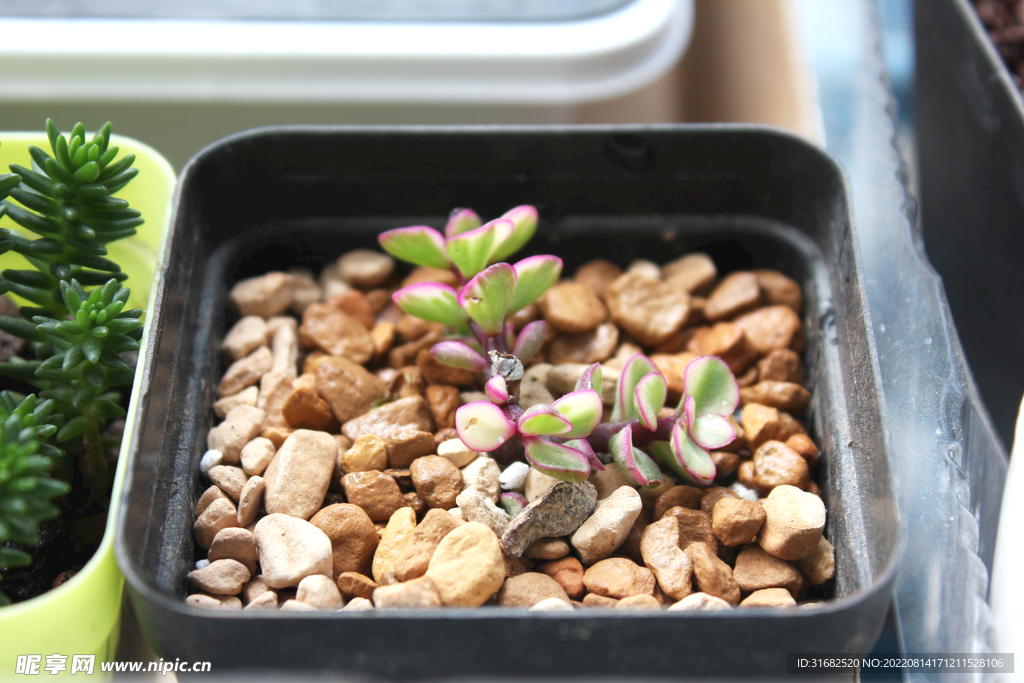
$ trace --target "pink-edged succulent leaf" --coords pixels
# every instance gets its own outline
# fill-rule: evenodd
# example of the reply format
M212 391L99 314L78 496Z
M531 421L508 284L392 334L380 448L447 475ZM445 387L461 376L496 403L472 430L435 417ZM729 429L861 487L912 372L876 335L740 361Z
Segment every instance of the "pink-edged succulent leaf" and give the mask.
M465 278L471 278L481 271L488 265L490 256L499 234L504 235L513 229L511 222L498 220L490 222L478 228L453 236L446 241L445 248L448 256Z
M716 356L701 356L689 362L684 371L684 396L693 396L696 402L695 409L696 415L728 415L734 412L739 403L740 397L739 385L726 363Z
M538 213L535 207L528 205L520 205L506 212L501 218L511 221L513 225L513 230L506 238L496 245L491 255L491 262L507 259L525 245L532 237L536 231L538 220Z
M455 327L466 325L469 321L469 317L460 305L456 291L451 287L442 283L432 282L423 282L404 287L393 294L393 301L406 313L431 322L436 322Z
M467 447L478 452L490 452L500 447L516 434L516 425L507 419L502 409L488 401L474 401L456 409L455 424L459 437Z
M518 420L518 430L524 437L531 437L568 434L572 430L573 426L569 419L563 415L551 405L543 404L537 404L527 409Z
M553 402L552 407L566 417L572 425L572 429L568 432L561 434L562 438L576 439L589 436L601 422L603 411L603 405L599 393L591 389L572 391Z
M517 277L516 290L508 308L508 314L512 315L533 302L551 287L558 279L562 271L563 263L560 258L549 255L539 255L524 259L514 264Z
M616 464L631 483L642 486L649 486L659 483L663 480L663 475L655 462L647 454L632 445L632 425L628 425L609 439L609 451Z
M499 504L511 518L513 517L525 507L528 503L526 499L522 494L513 492L504 492L499 498Z
M589 460L586 454L565 444L560 444L537 437L523 437L523 441L526 459L533 466L546 474L566 481L577 482L585 480L589 475L591 469Z
M446 269L450 268L450 262L445 252L445 239L437 230L427 226L412 226L390 230L380 234L378 238L379 243L383 250L398 259L418 265Z
M592 389L600 393L602 390L602 382L603 380L601 363L594 363L583 371L576 383L576 390Z
M633 394L634 409L640 422L651 431L656 430L659 411L664 407L664 403L667 396L667 384L664 376L657 372L652 372L642 377L635 387Z
M500 375L495 375L486 382L484 389L486 395L491 402L497 405L501 405L508 401L509 395L504 377Z
M488 267L473 277L458 293L458 302L471 319L477 323L483 332L489 335L499 334L503 331L506 311L516 286L516 276L512 266L506 263L499 263Z
M547 332L547 323L541 319L530 323L523 327L515 341L512 353L525 363L531 359L540 349L544 342Z
M479 372L483 372L488 366L486 359L475 350L466 344L458 341L448 340L437 343L432 347L430 352L434 359L448 366Z
M445 236L450 238L454 236L477 228L482 225L482 221L478 215L471 209L467 208L461 208L453 211L450 215L444 231Z
M701 447L710 450L720 449L732 443L736 437L736 433L731 423L721 415L710 414L697 416L688 432L691 439Z
M603 471L606 468L597 456L589 442L584 438L565 441L564 445L577 450L585 454L593 470Z
M617 389L616 399L611 416L611 421L615 422L635 419L637 415L633 398L635 388L643 377L649 374L658 372L657 366L650 359L641 353L637 353L626 362L621 371Z
M670 444L672 456L672 467L681 475L703 486L707 486L713 483L716 473L716 467L710 453L691 439L683 421L678 421L673 428Z
M696 418L696 400L691 396L685 396L681 400L681 410L686 421L686 425L688 429L692 428Z

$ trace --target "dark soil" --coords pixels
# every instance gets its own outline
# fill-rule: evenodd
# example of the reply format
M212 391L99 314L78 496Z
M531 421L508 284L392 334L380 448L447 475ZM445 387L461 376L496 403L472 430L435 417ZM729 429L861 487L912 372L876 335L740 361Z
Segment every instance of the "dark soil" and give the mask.
M1018 90L1024 92L1024 0L972 0L977 14L988 32L989 36L1010 72Z

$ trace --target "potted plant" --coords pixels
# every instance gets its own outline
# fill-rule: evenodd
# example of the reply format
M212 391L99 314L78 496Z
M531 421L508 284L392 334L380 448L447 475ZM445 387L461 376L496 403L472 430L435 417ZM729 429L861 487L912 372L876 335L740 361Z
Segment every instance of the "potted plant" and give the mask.
M40 360L80 345L84 338L69 336L61 324L67 305L89 318L86 308L109 309L102 317L117 318L121 309L146 307L174 181L174 173L158 153L134 140L110 136L109 125L89 139L80 123L68 137L61 136L51 121L45 134L11 133L0 135L0 163L21 172L11 184L10 214L1 227L12 234L1 257L6 290L22 296L21 304L38 307L30 315L48 315L50 320L5 319L3 328L30 338L30 343L50 345L48 350L38 349ZM29 427L35 410L35 436L13 432L14 422L5 422L4 478L5 540L20 541L18 549L7 545L0 572L9 576L14 567L27 564L31 573L33 537L39 521L58 514L53 505L69 486L48 476L51 464L57 464L57 476L74 480L79 463L77 456L60 454L84 431L97 438L103 414L120 413L112 393L131 376L96 379L95 392L77 398L60 396L59 386L79 387L68 373L41 381L32 362L5 365L4 376L20 380L13 391L43 393L19 404L14 395L5 393L3 414L20 416L22 426ZM72 577L41 595L0 608L0 628L5 633L0 651L0 670L10 675L31 656L61 655L69 672L73 655L92 655L101 662L112 658L118 640L123 578L113 558L113 513L106 524L97 516L102 538L91 558ZM55 246L62 238L61 228L78 220L116 232L95 237L99 243L109 242L107 261L95 258L83 269L80 254L32 247L41 230ZM109 496L111 513L115 512L125 474L123 457L115 471L107 471L101 445L90 462L87 455L80 460L95 487L77 492L79 502L88 500L93 510L103 509ZM57 217L57 201L75 202L84 190L94 196L92 214ZM31 492L32 477L46 495L14 502L13 491ZM104 290L99 279L131 277L130 289L117 294L116 280ZM85 285L64 289L65 297L53 298L61 279L69 276ZM32 271L25 271L25 254L35 248L40 250ZM51 261L73 264L68 273L49 267ZM124 208L129 204L147 217L144 223ZM22 596L12 591L13 583L1 583L11 593L5 602ZM86 366L67 363L68 372L83 371ZM19 227L34 220L34 234ZM134 423L129 416L123 433L130 434ZM84 167L75 179L60 176ZM54 191L67 193L53 201L46 197ZM54 157L46 163L44 148L53 150ZM74 248L89 249L89 242L82 241ZM45 331L58 336L44 342ZM128 327L138 328L141 324L133 318ZM36 666L45 667L46 661L35 658ZM80 148L83 160L72 159ZM29 516L19 516L19 510L30 510ZM136 172L142 177L127 185ZM135 344L124 336L126 348ZM121 333L111 328L110 339ZM118 199L104 198L116 191ZM77 414L86 416L72 424ZM64 181L63 191L54 184ZM119 235L128 239L112 242Z
M745 127L655 127L630 129L271 129L231 137L192 161L183 174L169 248L164 259L167 293L153 323L165 331L150 352L148 368L177 367L174 372L150 370L145 378L149 399L132 447L132 482L120 520L118 553L146 641L164 658L216 659L218 667L307 668L384 675L420 673L426 649L435 675L516 673L678 675L682 660L695 676L717 671L780 671L779 651L865 649L878 633L898 555L898 528L878 421L874 367L840 172L821 152L784 133ZM497 215L527 197L538 207L541 227L523 255L556 252L570 270L590 258L666 260L691 250L711 251L724 270L774 266L805 286L808 365L816 393L810 421L829 455L821 483L837 554L836 600L808 610L753 610L710 614L576 612L536 615L522 610L362 613L230 613L196 609L183 603L187 576L195 567L191 533L196 502L203 490L200 472L218 379L224 373L219 349L231 323L225 305L229 289L247 278L296 265L318 269L342 252L374 245L381 232L416 223L440 227L450 206L474 205L482 214ZM704 656L713 645L739 639L743 644L718 659ZM253 652L241 642L281 642L274 652ZM657 635L672 637L674 651L650 647ZM347 647L328 651L316 644L326 637ZM504 401L500 382L493 383L491 406ZM160 484L178 476L174 488Z

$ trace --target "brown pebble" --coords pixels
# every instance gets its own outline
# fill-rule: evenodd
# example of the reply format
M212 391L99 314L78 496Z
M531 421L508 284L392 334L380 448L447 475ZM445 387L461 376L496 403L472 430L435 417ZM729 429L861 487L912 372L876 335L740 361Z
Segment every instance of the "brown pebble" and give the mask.
M452 386L432 384L426 387L425 394L437 429L442 430L448 428L454 428L455 420L455 412L460 405L458 388Z
M822 536L819 540L818 545L814 551L806 557L797 560L796 566L811 585L819 585L825 583L834 577L835 571L834 549L831 543Z
M548 325L556 331L571 334L583 333L592 330L605 320L608 314L607 309L595 292L588 285L575 282L562 282L551 287L537 302L537 306Z
M366 434L359 437L341 456L340 466L343 473L347 474L353 472L363 472L375 470L383 470L387 468L387 448L383 439L375 434Z
M577 269L573 278L574 282L585 285L591 289L599 298L604 299L608 288L614 280L622 274L622 269L615 264L605 260L598 259L587 262Z
M777 409L754 402L749 402L743 406L741 423L745 436L748 441L751 450L755 450L768 441L783 441L788 437L788 433L781 420L780 414Z
M266 488L264 494L264 503L268 513L282 513L307 520L321 507L329 486L337 455L337 444L333 437L325 432L309 430L297 430L287 437L265 472Z
M452 367L435 359L428 349L421 349L416 356L416 365L422 373L423 377L427 384L459 386L469 386L474 384L478 374L470 370Z
M696 584L701 591L720 598L733 605L739 604L741 595L739 587L728 564L719 559L709 545L705 543L692 543L683 550L693 563L693 573Z
M757 277L753 272L740 271L729 274L720 281L711 293L705 306L704 313L707 319L713 322L729 319L758 306L761 301L761 292Z
M246 527L256 521L262 503L265 490L265 480L257 475L248 479L240 493L237 511L237 519L239 527Z
M285 311L292 302L294 291L294 277L283 272L270 272L263 275L240 281L233 286L229 293L229 300L243 316L252 315L269 318Z
M193 530L197 543L201 548L209 549L217 533L223 529L237 526L237 510L234 504L227 498L212 501L194 523Z
M331 411L331 405L318 396L314 389L304 386L300 386L292 391L281 406L282 415L289 426L298 429L306 429L329 432L339 431L340 426Z
M797 282L778 271L767 269L760 269L755 271L761 291L763 300L766 305L785 305L790 307L798 314L802 312L803 302L801 288Z
M787 348L772 350L757 364L759 378L763 381L774 381L789 382L802 385L806 378L805 369L798 353Z
M334 356L343 357L360 364L367 362L373 356L374 344L368 330L358 320L327 303L317 303L311 305L303 312L300 338L305 346L311 348L318 348Z
M369 302L363 293L352 288L329 297L326 302L360 322L368 330L373 328L375 320L375 314Z
M384 382L361 366L349 359L332 357L324 360L317 365L315 372L317 393L328 403L334 416L339 422L344 423L368 412L375 403L387 395L387 387Z
M207 475L211 481L229 495L233 500L237 502L242 489L248 477L240 467L229 466L225 465L219 465L210 469Z
M801 413L807 406L810 400L810 392L800 385L787 382L764 381L758 383L751 387L741 388L741 401L745 403L756 403L776 408L780 410Z
M219 559L200 569L191 571L188 575L188 582L200 590L216 595L237 595L241 592L243 584L250 579L250 571L241 563L233 559Z
M764 307L738 317L733 321L744 330L751 345L760 355L765 355L776 349L788 348L799 353L803 351L805 337L802 323L799 317L789 306L777 306Z
M744 486L750 489L757 490L757 485L755 479L755 470L753 462L750 460L743 460L737 470L737 480Z
M553 578L562 588L568 597L574 599L579 599L585 591L585 587L583 583L584 569L582 564L577 558L569 556L543 563L537 566L537 571Z
M711 517L702 511L676 506L666 511L665 516L675 517L679 523L680 529L680 535L679 546L684 549L690 544L701 542L708 544L712 549L717 548L717 540L712 531Z
M249 355L236 361L230 365L221 380L217 388L217 397L224 397L234 395L246 388L258 382L264 374L270 370L273 364L273 357L271 351L265 346L261 346Z
M276 453L276 449L272 442L262 437L257 437L246 443L242 449L240 455L241 464L244 472L251 476L262 475Z
M372 598L375 607L379 609L419 609L440 608L442 604L437 588L430 577L424 576L407 581L379 587L374 590Z
M534 541L526 548L524 555L529 558L543 560L556 560L566 556L570 551L570 545L565 539L554 537L552 538L541 538Z
M734 491L729 488L721 486L717 486L706 489L701 500L700 510L709 515L713 515L713 510L717 502L725 497L736 498L740 497Z
M559 583L549 575L538 572L526 572L506 579L497 594L497 602L499 606L514 607L530 607L544 599L551 598L557 598L569 603L569 597Z
M651 570L640 566L628 559L619 557L613 557L597 562L585 571L583 581L588 591L601 595L620 599L632 595L644 594L653 595L655 584L655 577Z
M348 501L364 510L371 520L378 522L387 522L394 512L405 506L405 500L396 482L391 476L379 471L351 472L343 477L342 482Z
M805 434L794 434L785 441L786 446L792 449L807 461L809 467L813 468L817 466L820 454L819 450L810 437Z
M732 474L738 468L741 460L737 454L723 450L721 451L711 451L711 456L716 468L716 479L722 480Z
M372 559L379 542L379 537L371 519L363 509L354 504L341 503L326 506L310 518L310 523L322 531L331 540L333 575L338 576L346 572L365 572L369 570Z
M753 457L754 471L754 480L757 485L758 490L767 494L777 486L788 485L802 489L806 489L810 482L810 471L806 460L792 449L779 441L767 441L756 450Z
M416 365L416 361L420 352L432 348L435 344L443 339L443 334L435 330L430 332L422 337L413 341L393 347L389 352L387 358L387 365L392 368L399 368L411 365Z
M712 528L715 535L723 544L729 547L735 547L754 541L765 519L765 513L763 507L756 502L743 499L725 496L719 500L715 506L712 516Z
M638 610L660 610L662 607L661 603L652 595L636 595L623 598L615 605L615 609Z
M337 577L336 583L342 595L346 600L350 600L355 597L367 599L371 599L376 585L374 581L368 577L360 573L354 572L344 572Z
M766 588L777 587L785 588L795 596L802 583L802 576L792 564L769 554L756 544L750 544L740 552L736 559L733 575L743 592L751 592Z
M243 316L230 329L222 341L221 348L225 355L233 361L246 357L253 351L267 343L267 330L266 321L258 316Z
M758 536L758 544L772 555L787 560L797 560L809 556L817 550L825 523L826 513L824 505L820 498L795 487L783 485L774 489L764 501L766 519Z
M223 456L223 464L234 465L240 462L242 448L260 433L261 426L266 416L265 411L249 405L239 405L229 412L222 423L211 429L207 436L207 448L220 451Z
M229 500L229 497L218 487L213 485L206 489L198 500L194 509L194 513L197 518L203 514L203 513L212 502L219 499Z
M690 310L689 294L660 280L652 280L636 273L624 273L609 286L606 296L608 306L615 321L641 344L656 345L665 342L682 327L686 320Z
M653 516L655 520L660 520L669 509L678 506L694 510L699 510L701 506L701 500L704 494L704 490L689 485L679 485L670 489L656 499L653 510Z
M684 390L684 383L685 369L690 362L697 357L697 353L687 352L682 352L674 354L667 354L661 353L653 354L650 359L665 378L667 384L669 403L677 403Z
M259 390L257 386L250 386L236 394L216 400L213 405L215 415L222 420L231 409L240 405L256 406Z
M756 591L752 593L740 603L740 607L784 607L795 606L796 602L788 590L784 588L767 588Z
M418 458L411 463L410 470L412 481L417 493L429 507L447 510L456 506L455 500L462 489L463 479L461 471L449 459L436 455L428 455Z
M732 372L737 376L744 372L758 357L757 352L748 341L744 330L734 323L724 322L719 322L695 335L687 347L698 354L719 356L729 367Z
M437 586L443 603L448 606L471 607L482 605L500 588L505 579L501 548L498 538L491 529L477 522L469 522L458 527L445 536L432 556L426 575L432 578Z
M433 453L436 449L432 432L417 429L401 428L388 433L384 437L388 453L388 463L390 468L408 468L416 459Z
M615 349L619 339L619 328L613 323L602 323L593 330L578 334L561 334L555 337L548 346L548 359L554 364L574 363L591 364L595 362L602 362L611 356Z
M196 593L186 597L186 604L194 607L198 607L206 609L216 609L235 610L242 609L241 601L236 596L213 596L200 593Z
M417 525L409 541L397 553L394 564L396 577L401 581L405 581L422 576L426 573L430 560L441 541L445 536L460 525L451 515L441 509L433 509L428 511L422 522Z
M593 593L587 593L582 600L582 606L592 608L607 608L614 609L620 600Z
M717 277L717 269L712 259L706 254L702 252L694 252L683 256L666 264L662 268L663 278L670 284L681 288L690 293L703 292L710 288Z

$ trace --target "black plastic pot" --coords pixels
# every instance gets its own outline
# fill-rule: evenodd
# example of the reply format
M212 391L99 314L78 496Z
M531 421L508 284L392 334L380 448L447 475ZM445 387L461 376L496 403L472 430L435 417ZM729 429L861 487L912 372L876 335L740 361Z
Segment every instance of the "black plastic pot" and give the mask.
M779 131L743 126L650 127L646 128L276 128L240 134L209 148L191 161L182 174L154 322L160 332L144 382L145 398L134 437L126 499L120 518L117 552L146 641L164 659L212 660L215 672L232 668L299 669L388 677L500 676L785 674L787 652L867 652L877 637L888 608L900 548L898 516L889 474L875 357L843 177L837 165L819 149ZM752 267L776 267L800 281L805 291L806 363L813 392L808 424L825 454L820 483L829 513L827 534L836 548L834 599L813 607L784 610L741 609L714 613L630 613L583 610L559 615L500 609L343 613L239 613L203 611L185 606L186 574L193 567L192 509L202 487L198 470L221 366L218 345L230 322L225 292L236 279L295 264L317 267L351 248L371 246L380 230L418 222L440 225L452 206L471 206L486 217L525 201L539 206L542 226L526 251L558 253L568 270L598 255L624 264L639 256L663 262L691 249L705 249L725 271Z
M929 259L943 279L945 290L967 360L995 426L1005 445L1012 443L1014 426L1024 387L1024 269L1020 268L1024 245L1024 102L968 0L932 0L919 4L916 14L917 76L916 97L921 219L924 242Z

